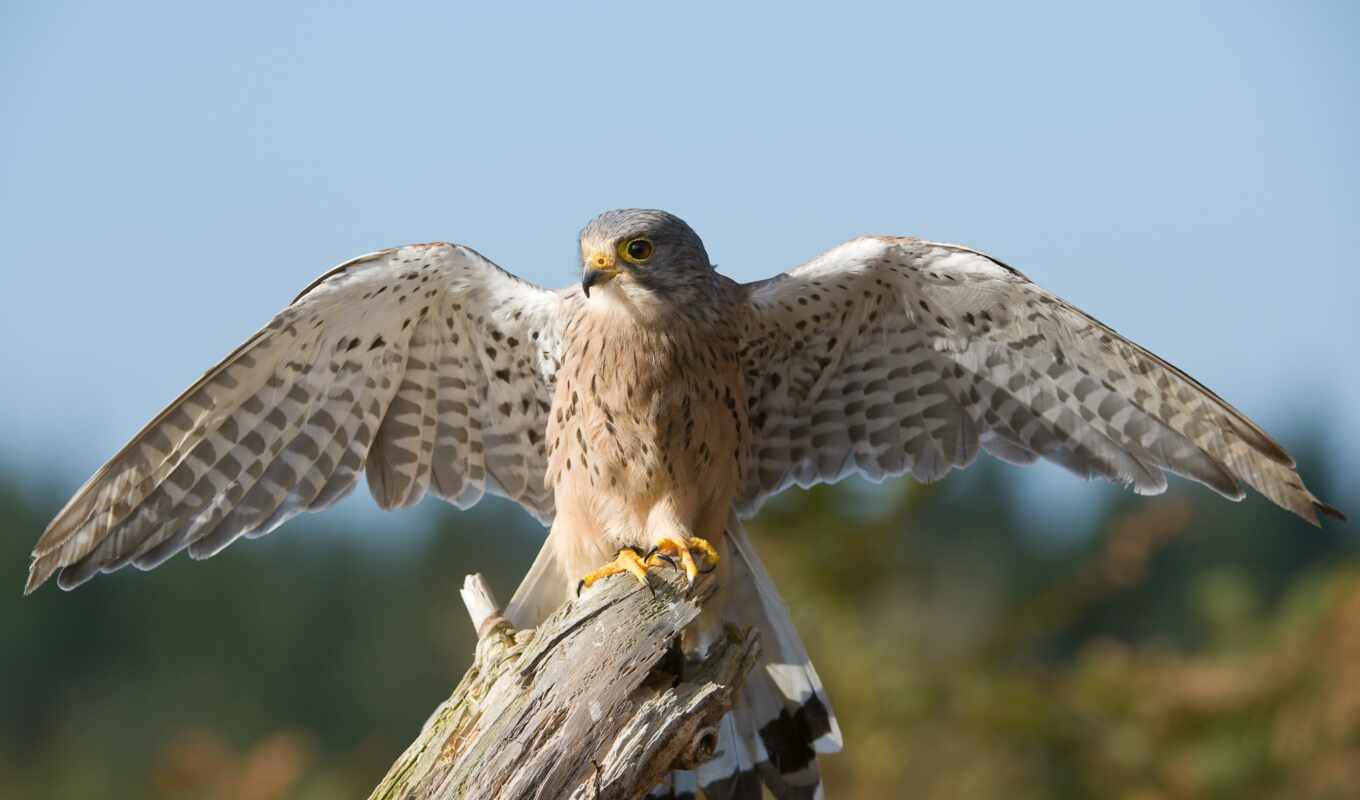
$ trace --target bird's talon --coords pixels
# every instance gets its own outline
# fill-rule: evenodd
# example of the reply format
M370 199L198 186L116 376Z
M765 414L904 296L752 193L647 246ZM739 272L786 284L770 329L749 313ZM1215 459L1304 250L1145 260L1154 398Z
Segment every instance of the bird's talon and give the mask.
M716 550L707 540L695 537L689 540L688 544L693 549L699 550L711 563L714 568L720 561L719 555Z
M664 558L673 566L677 566L672 557L679 557L679 567L685 572L688 584L692 585L698 574L705 574L715 568L720 559L716 551L706 540L695 537L683 541L670 538L663 539L656 545L654 558ZM701 572L692 551L696 551L706 560L707 568Z
M615 559L584 576L576 587L576 596L600 580L613 575L626 572L632 575L655 595L655 590L646 577L646 572L664 562L673 568L683 570L686 575L688 585L692 585L698 575L713 572L719 560L715 550L703 539L693 538L683 541L668 538L662 540L653 548L645 554L637 547L630 546L620 549ZM700 569L691 550L697 551L703 560L704 569Z
M588 588L600 580L607 577L625 572L634 576L638 582L652 590L646 576L647 566L643 560L639 550L634 547L627 547L620 550L614 560L594 570L583 577L578 585L577 591L578 597L582 588Z
M652 552L648 554L645 560L649 567L656 566L658 562L663 562L674 568L678 568L676 561L669 555L659 552L654 548Z

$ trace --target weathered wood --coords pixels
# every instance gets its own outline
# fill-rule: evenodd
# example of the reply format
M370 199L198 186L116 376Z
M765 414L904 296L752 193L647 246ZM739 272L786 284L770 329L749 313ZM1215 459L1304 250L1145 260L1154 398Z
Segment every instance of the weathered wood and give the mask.
M668 665L683 676L669 674L657 665L674 661L672 643L716 587L705 575L687 592L679 570L652 571L648 588L626 575L611 578L560 609L535 630L514 631L501 616L481 576L469 576L462 593L480 637L473 664L450 697L433 712L420 733L373 792L370 800L510 798L563 798L629 800L642 797L672 769L696 766L713 753L718 721L732 705L741 682L757 656L759 644L753 631L731 631L697 663Z
M481 573L466 576L464 585L460 593L479 640L485 637L489 631L504 621L489 585Z

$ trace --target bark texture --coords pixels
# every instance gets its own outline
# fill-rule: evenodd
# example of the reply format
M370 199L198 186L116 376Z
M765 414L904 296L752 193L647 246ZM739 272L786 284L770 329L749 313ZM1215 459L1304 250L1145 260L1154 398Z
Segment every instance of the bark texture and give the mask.
M715 588L710 576L702 576L687 592L679 570L652 571L648 588L626 575L614 576L560 609L535 630L514 631L500 616L495 600L479 575L469 576L462 595L480 635L473 664L448 700L441 704L370 796L370 800L512 798L629 800L642 797L672 769L693 767L710 756L717 742L717 723L735 701L742 680L753 664L760 647L754 632L732 630L700 660L681 664L673 643Z

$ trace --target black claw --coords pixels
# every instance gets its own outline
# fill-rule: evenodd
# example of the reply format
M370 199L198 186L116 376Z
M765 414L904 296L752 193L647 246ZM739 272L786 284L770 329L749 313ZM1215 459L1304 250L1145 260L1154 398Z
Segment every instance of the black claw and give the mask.
M576 597L580 598L579 597L582 590L585 586L585 581L583 579L578 582L576 589Z
M659 552L659 548L654 547L643 557L644 560L652 558L654 556L664 561L673 568L679 568L676 562L670 555Z

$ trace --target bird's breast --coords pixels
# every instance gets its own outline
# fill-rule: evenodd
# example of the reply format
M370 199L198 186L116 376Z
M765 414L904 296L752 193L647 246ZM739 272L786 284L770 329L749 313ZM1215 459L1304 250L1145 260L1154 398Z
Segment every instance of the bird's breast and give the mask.
M736 337L723 327L672 326L663 331L587 318L574 325L558 377L547 433L549 450L548 481L553 486L559 513L575 514L607 529L642 526L657 503L668 503L686 526L693 526L716 506L724 515L746 474L749 442L744 383L738 368Z

